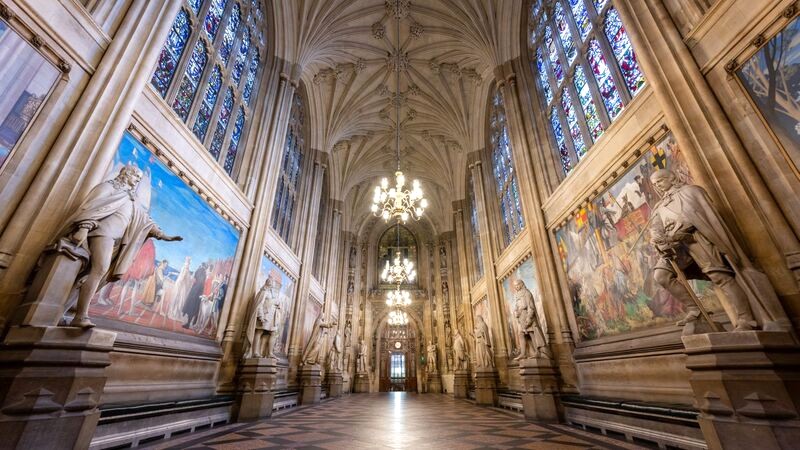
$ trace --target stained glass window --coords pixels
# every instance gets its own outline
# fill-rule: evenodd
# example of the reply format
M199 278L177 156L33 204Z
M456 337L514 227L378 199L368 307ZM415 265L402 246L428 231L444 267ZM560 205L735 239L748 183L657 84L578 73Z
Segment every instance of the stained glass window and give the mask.
M471 239L473 248L474 270L475 279L472 281L476 281L482 277L484 272L480 234L480 230L477 206L477 201L474 186L474 181L472 176L470 176L468 186L469 203L470 225L472 237Z
M529 18L529 55L535 63L530 65L537 71L538 83L552 135L553 149L565 175L569 174L581 158L621 114L624 108L643 87L645 80L628 36L616 10L608 0L544 0L532 3ZM571 83L563 83L570 73Z
M182 80L176 97L173 103L173 108L180 118L185 121L188 117L191 106L207 61L208 57L205 41L198 40L194 48L185 73Z
M254 41L252 33L258 29L261 36L266 25L262 0L180 0L185 6L179 10L163 48L150 83L192 131L197 139L233 178L238 170L236 161L247 138L252 102L262 70L267 47L263 41Z
M279 176L279 185L274 202L272 216L272 226L287 244L292 245L291 238L292 225L294 218L294 207L298 193L301 176L304 150L304 138L306 131L304 104L301 96L296 93L293 98L292 105L281 167L281 172Z
M496 193L498 197L504 236L504 244L508 245L524 229L524 221L519 196L518 184L512 156L503 98L499 90L495 89L493 94L489 118L491 154L495 181Z
M604 24L605 28L605 32L626 84L632 95L636 94L645 82L644 76L640 69L631 44L622 23L618 13L615 8L610 8L606 15Z
M233 170L239 143L242 133L245 121L245 112L244 108L240 106L231 136L229 147L225 159L224 168L227 173L231 174Z
M189 14L185 9L181 9L177 15L170 30L169 34L160 54L157 66L151 80L151 84L162 97L165 97L170 84L174 76L179 61L182 56L191 32L189 20Z

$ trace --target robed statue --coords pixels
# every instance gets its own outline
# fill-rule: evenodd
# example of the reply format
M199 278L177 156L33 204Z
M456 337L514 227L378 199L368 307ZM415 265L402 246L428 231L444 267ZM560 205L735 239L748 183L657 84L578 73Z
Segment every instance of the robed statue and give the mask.
M357 373L365 373L368 371L367 356L367 348L364 340L362 339L360 342L359 348L357 356Z
M520 350L520 354L514 359L517 360L528 358L551 358L550 352L547 346L536 308L533 296L522 279L518 279L513 282L514 296L514 314L520 328L518 338Z
M341 337L337 330L332 334L331 338L331 342L329 354L328 358L328 372L339 372L342 370L341 365L341 355L343 351L343 342Z
M475 342L476 364L478 368L491 368L495 367L494 359L492 353L489 329L483 317L479 315L476 319L475 329L473 335Z
M456 370L467 370L468 366L468 356L465 342L458 329L457 328L453 338L453 349L455 357Z
M275 339L280 333L281 317L280 304L277 300L275 280L268 276L252 302L246 329L244 353L244 358L260 358L264 357L275 358L274 349Z
M324 315L321 311L314 324L310 338L302 357L303 364L313 365L322 363L325 359L325 349L328 339L328 330L338 323L334 320L329 322L324 320Z
M437 372L437 346L433 342L429 341L427 348L427 360L426 371L429 373L433 373Z
M102 285L119 280L128 270L134 261L141 247L148 238L153 238L166 241L179 241L183 239L179 236L171 236L164 233L149 215L149 195L146 201L137 197L137 189L143 176L142 171L134 165L129 164L122 167L117 176L94 187L89 193L77 210L67 221L67 225L60 235L68 238L76 245L85 247L90 254L88 265L79 277L78 283L82 283L79 288L75 315L70 325L85 328L95 326L89 319L88 312L91 299Z
M661 256L654 269L654 279L685 306L687 314L677 325L684 325L697 320L700 314L698 304L689 289L685 279L701 279L711 281L717 290L724 294L717 296L736 331L750 330L758 326L768 329L777 327L777 319L783 315L776 297L764 274L755 269L737 242L703 188L695 185L684 185L672 171L663 168L651 174L651 181L662 197L652 210L650 230L651 242Z

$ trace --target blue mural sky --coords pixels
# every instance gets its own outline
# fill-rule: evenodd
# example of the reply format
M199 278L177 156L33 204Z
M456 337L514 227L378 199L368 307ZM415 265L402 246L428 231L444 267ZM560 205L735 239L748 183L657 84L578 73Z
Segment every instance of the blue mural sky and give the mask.
M183 236L183 241L175 242L166 242L154 240L158 260L167 259L170 267L181 268L186 255L192 255L190 268L193 272L203 261L228 259L234 257L240 233L226 221L179 178L174 174L132 136L126 132L123 137L116 155L114 168L110 177L115 176L121 166L130 163L137 165L145 174L149 172L151 189L150 214L153 219L166 234ZM139 192L144 192L145 186L140 185ZM147 181L146 174L142 183Z

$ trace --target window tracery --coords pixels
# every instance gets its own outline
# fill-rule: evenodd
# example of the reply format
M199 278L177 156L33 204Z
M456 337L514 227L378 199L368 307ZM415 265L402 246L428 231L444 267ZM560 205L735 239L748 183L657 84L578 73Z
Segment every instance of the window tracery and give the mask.
M305 116L304 103L300 94L295 93L293 98L283 156L273 209L272 218L272 227L282 238L286 243L291 245L290 238L295 215L298 194L299 190L305 145Z
M544 102L556 151L564 173L568 174L622 111L624 107L644 86L645 79L617 10L606 0L533 0L529 12L529 48L533 67Z
M208 150L229 175L233 176L242 138L248 130L252 97L261 69L265 48L263 31L265 27L262 0L183 0L183 5L174 20L151 80L151 85L171 106L179 118L189 126L195 136Z
M490 146L496 192L499 199L499 204L504 240L504 245L508 245L522 230L525 226L520 202L518 184L511 151L505 109L502 95L499 89L495 89L491 101L489 119Z
M478 219L477 200L474 188L474 179L470 175L468 184L469 218L472 237L471 241L472 245L474 262L474 271L475 279L472 281L476 281L482 277L484 272L483 263L483 259L480 236L480 227Z

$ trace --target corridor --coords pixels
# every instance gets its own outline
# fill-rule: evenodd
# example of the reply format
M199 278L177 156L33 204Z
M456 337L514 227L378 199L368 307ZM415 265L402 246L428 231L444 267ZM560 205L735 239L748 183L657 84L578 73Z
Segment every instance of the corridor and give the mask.
M235 424L158 443L150 449L250 449L273 448L336 449L382 449L386 448L429 449L467 449L488 448L511 449L633 449L638 447L620 440L590 433L563 425L536 424L527 422L519 415L494 408L478 407L467 401L454 399L446 395L427 394L421 395L397 392L377 394L355 394L314 406L290 410L266 420L245 424Z

